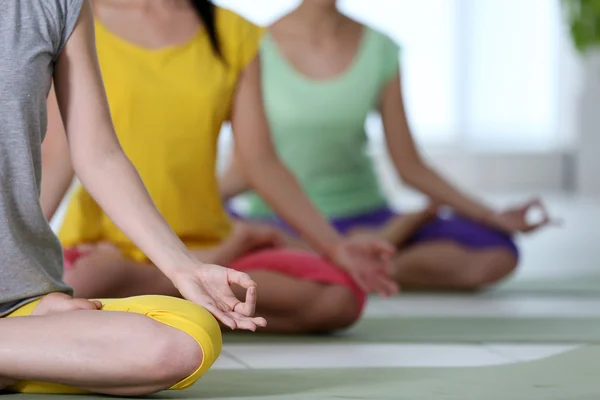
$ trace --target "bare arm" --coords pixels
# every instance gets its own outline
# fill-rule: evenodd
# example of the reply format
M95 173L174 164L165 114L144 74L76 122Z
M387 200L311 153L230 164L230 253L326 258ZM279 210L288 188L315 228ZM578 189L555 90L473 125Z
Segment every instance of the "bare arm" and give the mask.
M487 221L491 219L494 213L490 208L472 199L461 192L424 162L415 145L407 121L402 96L400 77L398 76L387 85L382 96L380 109L382 116L388 149L398 173L406 183L422 192L437 202L451 206L459 212L478 221Z
M237 145L234 144L234 150L230 162L225 171L219 178L220 193L223 200L227 201L251 189L251 187L244 173L244 171L237 154Z
M277 155L272 142L264 111L261 90L260 65L258 57L244 71L238 85L232 113L232 126L236 141L238 162L242 165L247 180L286 222L297 230L313 248L325 255L329 255L341 240L340 236L320 214L303 192L295 178L283 164Z
M58 208L62 200L65 196L74 178L74 173L69 155L69 149L55 94L52 87L48 100L48 127L45 139L42 146L42 174L43 178L41 188L41 204L45 217L50 221Z
M157 210L147 192L137 172L123 152L114 131L96 55L92 10L90 4L86 2L76 27L57 63L54 79L56 95L66 132L74 170L84 186L120 229L137 244L142 251L168 276L174 276L176 267L194 262L184 245L172 231Z
M283 164L277 155L272 142L264 111L261 91L260 64L257 57L245 70L238 85L232 113L232 126L236 141L238 160L250 184L288 224L297 230L311 247L332 260L339 266L347 271L365 291L374 291L386 296L397 292L397 287L390 275L389 258L394 248L382 241L372 238L344 238L323 218L304 193L293 175Z

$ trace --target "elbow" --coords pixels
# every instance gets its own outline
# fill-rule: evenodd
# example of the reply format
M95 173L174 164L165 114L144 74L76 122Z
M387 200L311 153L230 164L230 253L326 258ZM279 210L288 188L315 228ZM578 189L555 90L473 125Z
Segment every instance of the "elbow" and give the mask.
M103 169L113 161L121 157L126 157L119 146L98 147L86 146L74 148L71 154L72 167L75 174L84 180L89 173L89 172Z
M396 164L398 173L403 182L412 187L418 188L419 184L422 180L422 177L427 173L428 167L424 163L420 162L406 162L402 163L398 162Z

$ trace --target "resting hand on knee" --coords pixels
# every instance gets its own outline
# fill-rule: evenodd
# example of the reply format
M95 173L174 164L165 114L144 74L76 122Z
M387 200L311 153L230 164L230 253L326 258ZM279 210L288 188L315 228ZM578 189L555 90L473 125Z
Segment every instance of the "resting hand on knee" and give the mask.
M391 276L391 265L390 260L391 256L394 252L394 248L387 243L376 238L361 236L347 237L341 242L331 251L330 256L331 260L337 265L348 272L364 292L375 292L383 296L387 296L395 294L399 291L396 283Z

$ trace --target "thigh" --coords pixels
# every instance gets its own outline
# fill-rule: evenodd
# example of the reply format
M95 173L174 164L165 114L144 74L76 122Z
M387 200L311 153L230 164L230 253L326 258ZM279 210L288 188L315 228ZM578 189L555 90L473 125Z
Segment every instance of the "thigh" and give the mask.
M95 246L91 251L72 258L72 265L66 269L64 279L66 283L73 287L77 297L94 298L102 297L119 298L151 294L173 296L178 298L179 294L170 281L162 272L153 265L138 262L124 257L119 250L107 245Z
M121 299L100 299L103 305L102 312L124 312L140 314L155 320L161 323L184 332L193 338L199 345L202 350L203 357L202 364L190 375L170 388L174 390L186 389L195 383L214 363L220 354L222 347L222 337L219 325L214 317L204 308L185 300L163 296L150 295L133 297ZM80 394L85 392L79 389L63 385L41 382L21 381L10 390L23 393L68 394ZM25 305L7 317L27 317L32 313L39 300L36 300Z
M425 243L436 241L450 241L461 245L469 249L481 250L502 248L509 251L518 257L518 249L512 237L507 234L483 224L455 214L445 217L437 217L417 231L414 236L410 239L409 244Z
M231 268L248 273L255 272L272 272L293 280L298 280L333 285L339 285L350 289L354 295L357 305L357 309L362 312L366 301L366 295L358 286L350 276L349 274L325 259L307 251L286 249L270 249L252 253L237 260L230 265Z

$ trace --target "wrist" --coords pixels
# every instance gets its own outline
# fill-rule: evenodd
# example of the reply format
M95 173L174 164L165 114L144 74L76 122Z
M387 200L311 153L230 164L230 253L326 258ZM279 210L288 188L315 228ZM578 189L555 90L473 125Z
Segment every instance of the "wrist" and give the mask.
M335 234L326 240L322 241L319 249L322 255L331 260L335 259L339 250L340 246L343 242L343 237L337 234Z
M177 275L181 272L188 269L193 266L196 267L202 265L202 262L195 257L185 247L182 249L178 249L160 256L158 262L155 262L156 267L160 269L168 278L172 280Z
M493 210L484 210L486 211L482 213L478 219L478 221L484 224L492 226L497 226L497 223L500 212Z

